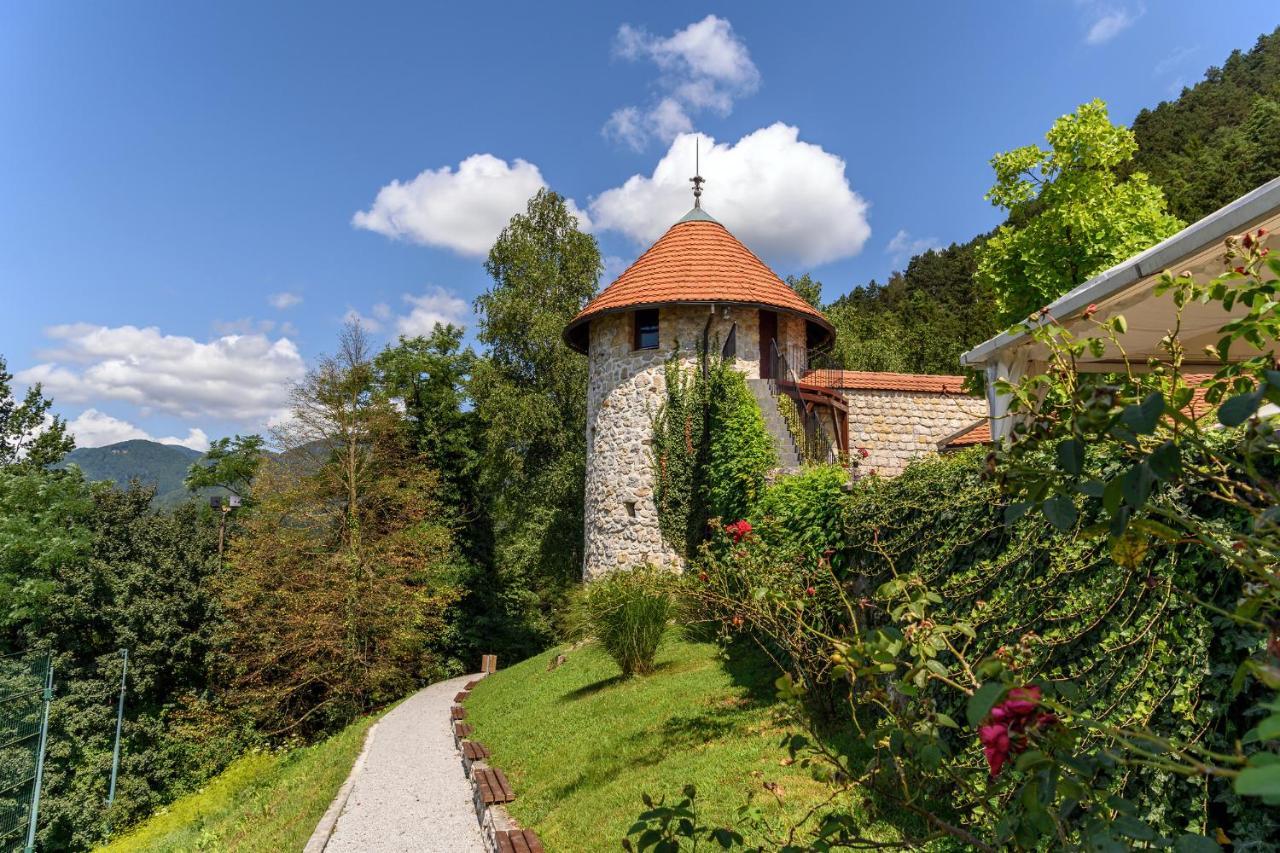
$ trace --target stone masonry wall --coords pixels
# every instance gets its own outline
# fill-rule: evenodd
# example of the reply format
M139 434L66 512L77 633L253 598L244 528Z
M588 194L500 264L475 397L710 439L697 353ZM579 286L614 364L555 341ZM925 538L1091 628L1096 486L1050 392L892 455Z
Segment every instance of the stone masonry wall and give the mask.
M722 346L732 325L736 322L736 367L751 377L759 374L758 311L748 308L712 309L707 305L666 306L659 309L659 348L652 350L633 350L633 314L628 312L602 316L591 320L589 350L584 577L589 579L617 569L649 564L682 569L683 559L661 540L653 492L652 419L665 398L665 363L678 342L686 365L691 367L708 318L713 319L709 335L712 347Z
M851 454L858 454L858 448L865 448L870 455L860 461L860 470L865 473L874 471L883 476L895 476L901 473L912 459L937 452L937 441L987 415L986 403L983 398L963 395L882 390L841 389L849 405L849 441Z

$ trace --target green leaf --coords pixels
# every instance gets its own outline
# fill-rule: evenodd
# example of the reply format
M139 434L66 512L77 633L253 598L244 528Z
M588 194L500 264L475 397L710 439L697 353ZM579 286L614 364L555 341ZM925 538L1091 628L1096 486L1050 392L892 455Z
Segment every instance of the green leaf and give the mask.
M1111 480L1105 486L1103 494L1103 506L1109 514L1114 514L1120 508L1124 493L1123 488L1124 484L1123 479L1118 477Z
M1219 844L1206 836L1189 834L1180 837L1174 842L1173 849L1176 853L1220 853L1221 848Z
M1181 452L1178 446L1172 441L1166 441L1158 447L1151 453L1148 461L1153 474L1161 480L1169 480L1175 478L1181 474L1182 468Z
M1070 438L1064 440L1057 445L1057 457L1059 465L1066 472L1078 476L1082 471L1084 460L1084 449L1082 444L1078 439Z
M1280 764L1270 764L1265 766L1250 766L1241 771L1235 780L1234 785L1235 792L1242 796L1280 796Z
M1049 762L1047 757L1041 750L1029 750L1019 755L1015 762L1015 769L1021 771L1025 771L1031 768Z
M1218 411L1219 422L1228 427L1235 427L1245 422L1256 410L1261 400L1261 396L1255 392L1251 392L1232 397L1222 404Z
M1280 714L1273 714L1260 722L1256 729L1258 739L1262 741L1280 739Z
M1122 491L1125 502L1135 509L1139 509L1146 503L1155 478L1148 463L1144 461L1132 467L1122 478Z
M1151 393L1139 403L1127 406L1123 411L1120 418L1122 423L1138 434L1149 434L1154 432L1165 407L1163 394L1157 391Z
M1071 499L1065 495L1056 495L1044 503L1042 508L1045 516L1055 528L1062 532L1070 531L1076 520L1076 509Z
M1153 839L1155 835L1151 827L1131 816L1122 815L1115 818L1112 823L1112 828L1124 836L1138 840L1148 840Z
M1080 493L1090 497L1098 498L1104 496L1105 492L1105 484L1098 480L1088 480L1077 485L1077 489Z
M1021 519L1029 510L1033 504L1029 501L1024 501L1011 504L1006 507L1004 513L1004 520L1006 525L1010 525Z
M976 728L987 716L1004 691L1004 686L998 682L988 682L980 687L968 700L966 710L966 716L970 726Z

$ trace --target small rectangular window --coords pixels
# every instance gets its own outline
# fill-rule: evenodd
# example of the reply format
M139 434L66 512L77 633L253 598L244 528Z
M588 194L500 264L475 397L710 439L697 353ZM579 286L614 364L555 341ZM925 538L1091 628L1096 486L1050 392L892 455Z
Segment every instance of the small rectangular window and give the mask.
M658 309L645 309L636 311L634 315L634 349L656 349L659 345L659 314Z

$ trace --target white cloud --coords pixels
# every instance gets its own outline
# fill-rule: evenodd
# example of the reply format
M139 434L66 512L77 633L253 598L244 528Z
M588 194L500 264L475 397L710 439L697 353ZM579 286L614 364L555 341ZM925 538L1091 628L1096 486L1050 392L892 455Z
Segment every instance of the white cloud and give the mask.
M702 135L702 174L708 178L703 202L707 210L749 246L769 258L783 258L813 265L857 254L870 235L867 202L850 187L844 160L816 145L798 140L798 128L777 123L744 136L735 144L720 144ZM691 206L689 179L694 136L687 133L676 138L650 176L634 175L621 185L603 192L591 202L591 215L597 227L621 231L642 245L654 241Z
M407 182L396 180L381 188L369 210L355 213L351 223L356 227L376 232L395 239L406 239L420 244L446 248L463 255L484 256L513 215L524 210L529 199L547 184L537 166L519 158L510 163L490 154L473 154L461 162L456 170L449 166L425 170ZM591 222L569 199L569 211L577 216L581 227L589 230Z
M893 264L900 265L907 261L912 257L930 250L939 250L943 248L941 242L935 237L925 237L919 238L913 237L906 229L900 229L888 243L885 250L891 257Z
M202 452L208 450L209 442L207 434L199 428L189 428L186 438L169 437L155 438L134 424L111 416L91 407L67 423L68 430L74 436L78 447L99 447L124 441L138 439L150 440L165 444L179 445Z
M116 400L136 405L144 415L155 410L187 418L208 417L257 423L288 403L290 387L306 370L296 346L287 338L270 339L264 334L229 334L204 343L190 337L164 334L156 327L109 327L79 323L49 327L44 331L59 347L43 356L48 360L18 374L19 381L29 384L40 382L53 397L65 402Z
M300 304L303 300L302 295L292 292L281 292L272 294L268 297L268 301L271 306L279 310L285 310Z
M605 135L640 151L651 138L666 142L693 129L692 112L710 111L722 116L730 113L737 99L754 93L759 87L761 78L745 44L734 32L729 21L713 14L664 38L655 36L640 28L625 24L618 31L615 43L615 54L630 61L647 60L653 62L660 72L658 86L665 93L647 108L628 106L614 111L602 130Z
M1078 4L1085 9L1091 22L1084 41L1090 45L1099 45L1109 41L1134 24L1145 12L1145 7L1140 4L1134 7L1118 6L1092 0L1082 0Z
M470 306L466 301L440 287L436 287L432 291L420 295L404 294L403 299L410 307L409 313L396 319L396 330L399 335L409 337L430 335L437 323L445 325L465 326L470 313Z

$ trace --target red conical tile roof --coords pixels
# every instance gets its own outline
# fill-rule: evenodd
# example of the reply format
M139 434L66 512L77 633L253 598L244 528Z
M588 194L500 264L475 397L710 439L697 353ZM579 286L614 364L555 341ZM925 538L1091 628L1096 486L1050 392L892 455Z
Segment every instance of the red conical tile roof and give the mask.
M587 304L565 329L565 341L576 350L586 352L589 321L596 316L644 307L684 303L738 304L762 307L800 316L820 327L829 336L834 336L834 329L828 320L801 297L723 226L696 207L691 213L675 224L612 283Z

